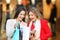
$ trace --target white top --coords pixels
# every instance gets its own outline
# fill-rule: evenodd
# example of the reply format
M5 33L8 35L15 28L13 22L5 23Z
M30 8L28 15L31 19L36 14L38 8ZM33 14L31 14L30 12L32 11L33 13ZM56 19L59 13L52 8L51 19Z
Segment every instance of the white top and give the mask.
M36 27L32 30L36 30L35 37L36 35L35 39L40 40L40 38L38 37L40 37L41 25L40 20L37 19L34 24L35 26ZM32 20L29 25L29 28L31 28L32 22Z
M15 29L14 26L17 22L16 23L16 19L9 19L8 21L7 19L6 28L6 35L8 38L12 38L11 37ZM23 32L23 40L29 40L29 31L30 33L28 26L27 28L27 24L25 22L21 22L20 25L20 27Z
M40 36L41 26L40 20L36 20L35 24L34 22L35 28L34 30L36 30L35 36L36 34L36 39L40 40Z
M8 21L7 19L6 28L6 35L7 37L11 37L14 31L14 26L16 22L16 19L9 19Z

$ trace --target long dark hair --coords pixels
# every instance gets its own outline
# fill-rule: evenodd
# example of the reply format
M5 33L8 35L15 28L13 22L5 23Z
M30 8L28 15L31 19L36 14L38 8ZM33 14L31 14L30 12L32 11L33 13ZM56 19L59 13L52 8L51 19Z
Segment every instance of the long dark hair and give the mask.
M14 18L15 19L16 19L21 11L26 11L26 9L22 6L23 7L18 7L16 8L16 12ZM25 21L25 18L22 20Z

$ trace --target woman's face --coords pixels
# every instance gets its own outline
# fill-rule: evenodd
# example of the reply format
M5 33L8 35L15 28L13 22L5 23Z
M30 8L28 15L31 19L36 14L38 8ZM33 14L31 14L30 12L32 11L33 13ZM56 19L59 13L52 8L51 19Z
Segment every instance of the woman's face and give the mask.
M29 17L31 21L35 21L37 19L36 14L32 13L34 12L29 12Z
M24 19L25 15L25 11L22 10L19 14L18 17L19 21L22 21Z

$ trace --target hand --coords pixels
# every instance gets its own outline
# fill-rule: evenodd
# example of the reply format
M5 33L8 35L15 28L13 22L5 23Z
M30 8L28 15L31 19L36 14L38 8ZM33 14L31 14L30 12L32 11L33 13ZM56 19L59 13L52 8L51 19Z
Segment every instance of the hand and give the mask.
M36 32L36 30L31 31L32 34L35 34Z
M32 30L34 31L31 31L30 35L31 33L30 37L30 40L35 40L35 36L36 30Z
M16 24L14 24L14 28L16 28Z

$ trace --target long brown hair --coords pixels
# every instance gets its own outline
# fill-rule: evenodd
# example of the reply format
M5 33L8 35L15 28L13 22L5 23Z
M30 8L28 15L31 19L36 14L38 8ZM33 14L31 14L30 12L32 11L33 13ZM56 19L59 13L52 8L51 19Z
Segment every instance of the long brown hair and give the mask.
M37 8L33 7L31 8L30 8L29 12L32 12L37 15L36 16L39 20L41 16L41 15L39 11L38 12Z

